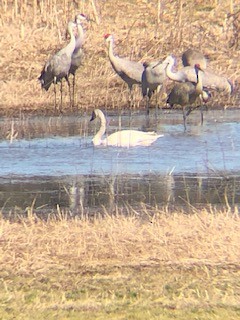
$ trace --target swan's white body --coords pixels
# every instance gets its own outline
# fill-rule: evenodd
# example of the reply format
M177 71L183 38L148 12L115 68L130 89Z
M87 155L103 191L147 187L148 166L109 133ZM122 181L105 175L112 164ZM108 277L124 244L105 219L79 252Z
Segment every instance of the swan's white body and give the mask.
M91 120L94 120L95 118L99 118L101 122L101 127L92 140L95 147L101 145L106 146L125 147L130 148L128 147L141 146L148 146L155 142L158 138L164 135L159 135L154 132L146 132L135 130L124 130L116 132L112 134L105 138L102 138L105 133L106 129L106 119L102 111L98 109L93 111Z

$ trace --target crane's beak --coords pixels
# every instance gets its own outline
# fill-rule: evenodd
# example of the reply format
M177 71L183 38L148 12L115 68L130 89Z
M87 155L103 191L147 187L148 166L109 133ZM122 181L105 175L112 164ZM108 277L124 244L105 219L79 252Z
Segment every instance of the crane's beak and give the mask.
M160 65L161 63L162 65L162 61L161 60L155 64L152 68L153 69Z
M196 69L201 71L204 72L204 68L203 70L199 64L195 64L194 68L195 66L195 70Z

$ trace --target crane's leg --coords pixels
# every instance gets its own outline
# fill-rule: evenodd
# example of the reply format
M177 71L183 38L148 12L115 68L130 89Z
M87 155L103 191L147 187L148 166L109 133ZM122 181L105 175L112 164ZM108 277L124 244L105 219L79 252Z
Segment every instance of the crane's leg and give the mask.
M57 107L56 96L56 84L54 80L54 104L55 112Z
M188 110L186 112L186 116L187 118L194 109L195 111L195 108L189 107L188 106Z
M200 106L201 118L201 125L203 125L204 117L203 115L204 107L206 112L208 110L208 106L206 105L202 105Z
M183 109L183 120L184 124L183 122L184 126L184 131L186 131L186 122L187 114L185 108L185 107L184 105L182 111Z
M119 132L121 130L122 124L122 108L120 108L118 120Z
M199 105L201 106L191 107L190 106L186 114L186 117L188 117L191 112L199 108L200 108L201 125L203 125L204 118L203 115L203 105Z
M148 89L150 88L147 88L146 97L145 95L146 99L146 113L147 117L149 117L150 109L149 110L150 105L150 101L152 94L152 92Z
M128 89L130 89L129 98L129 107L132 108L133 106L133 93L132 88L132 87Z
M68 85L69 97L70 108L73 108L71 94L71 89L70 82L68 76L65 77L65 78L67 82Z
M149 108L150 102L150 98L147 94L146 99L146 115L149 116L150 111Z
M166 86L164 81L163 84L158 86L157 89L157 100L156 107L158 111L158 109L162 110L162 109L161 105L164 93L166 90Z
M201 105L200 109L201 117L201 125L203 125L204 118L203 115L203 109Z
M61 96L60 105L60 112L62 112L62 94L63 90L62 85L62 81L60 81L60 98Z
M73 76L73 86L72 101L72 108L76 107L75 106L75 73Z
M159 84L156 90L156 101L155 114L157 119L158 117L158 109L160 109L160 102L159 104L161 95L161 90L162 86L160 85Z
M132 116L133 100L133 95L132 86L129 86L129 102L128 100L129 106L129 126L131 126L132 120Z

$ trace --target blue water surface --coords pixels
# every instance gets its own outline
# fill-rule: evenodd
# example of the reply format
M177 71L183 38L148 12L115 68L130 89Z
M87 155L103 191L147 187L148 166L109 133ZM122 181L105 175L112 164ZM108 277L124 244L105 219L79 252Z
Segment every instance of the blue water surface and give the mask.
M56 176L82 174L86 175L97 174L145 174L155 172L164 174L173 171L177 174L184 173L192 173L203 174L221 171L230 171L236 172L240 170L240 124L234 115L236 111L232 111L231 116L227 113L220 113L221 117L207 113L203 126L189 120L187 131L184 132L180 114L177 114L179 121L175 120L174 114L162 116L154 129L165 136L160 138L150 147L119 148L113 147L94 147L91 142L94 132L90 130L88 135L60 136L46 136L42 138L24 139L14 140L11 144L8 139L0 141L0 177L11 176ZM111 121L114 125L114 116L109 124L109 132L117 131L117 126L111 126ZM136 128L139 128L139 123L141 123L142 115L136 115ZM194 116L199 117L199 113Z

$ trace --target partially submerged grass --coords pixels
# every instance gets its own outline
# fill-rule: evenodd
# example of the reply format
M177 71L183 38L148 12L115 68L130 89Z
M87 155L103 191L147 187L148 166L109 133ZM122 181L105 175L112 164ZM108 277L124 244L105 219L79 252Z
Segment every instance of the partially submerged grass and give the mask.
M190 215L179 213L170 214L158 211L152 216L146 212L124 216L98 216L94 218L69 219L63 215L50 218L46 221L41 220L34 215L14 221L1 219L0 223L1 245L0 249L1 265L0 317L4 319L68 319L160 319L185 319L189 318L204 319L236 319L240 317L239 301L240 289L239 277L240 235L239 213L213 212L202 210Z

